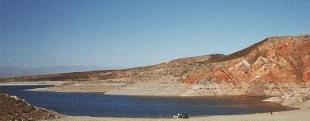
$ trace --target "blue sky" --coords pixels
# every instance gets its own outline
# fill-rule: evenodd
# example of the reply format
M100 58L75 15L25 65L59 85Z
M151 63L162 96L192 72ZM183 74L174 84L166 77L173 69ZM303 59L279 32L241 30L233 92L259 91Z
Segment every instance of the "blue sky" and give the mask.
M294 35L310 33L310 2L307 0L0 0L0 66L12 66L26 68L61 66L92 66L115 67L131 67L155 64L177 58L216 53L228 54L246 47L259 41L269 36L282 35Z

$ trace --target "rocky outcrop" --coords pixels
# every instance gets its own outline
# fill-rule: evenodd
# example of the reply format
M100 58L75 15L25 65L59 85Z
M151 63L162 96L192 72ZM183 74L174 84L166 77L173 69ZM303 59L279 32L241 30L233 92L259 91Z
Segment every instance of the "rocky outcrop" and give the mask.
M52 112L46 109L35 107L26 102L24 99L19 98L15 96L9 96L9 95L4 93L0 93L0 121L34 121L46 119L54 119L60 117L60 115L54 112Z
M268 38L250 47L227 56L211 63L204 63L200 65L207 68L198 68L187 77L186 82L192 85L192 91L187 94L190 95L277 95L292 94L303 89L308 89L310 86L310 80L309 76L310 68L310 36L288 36L286 37L274 37ZM199 84L199 89L195 88Z

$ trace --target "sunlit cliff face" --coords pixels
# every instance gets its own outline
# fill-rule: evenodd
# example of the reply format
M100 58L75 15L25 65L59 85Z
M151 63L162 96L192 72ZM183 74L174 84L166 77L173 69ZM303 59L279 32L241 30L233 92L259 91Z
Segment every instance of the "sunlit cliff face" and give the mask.
M246 88L251 88L251 85L257 87L263 87L270 83L277 83L275 84L284 83L292 83L296 84L303 85L309 84L310 80L309 76L310 72L310 36L298 36L294 37L274 37L266 39L263 41L250 47L240 51L227 56L219 60L212 63L204 63L208 68L202 68L198 69L195 73L190 74L187 79L187 82L192 84L210 81L214 81L220 83L226 83L236 86L234 87L244 88L246 84L248 86Z

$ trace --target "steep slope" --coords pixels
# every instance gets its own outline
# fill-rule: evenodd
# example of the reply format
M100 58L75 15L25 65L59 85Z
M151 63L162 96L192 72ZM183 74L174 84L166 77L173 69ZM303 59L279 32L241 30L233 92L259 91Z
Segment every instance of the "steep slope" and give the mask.
M206 63L202 64L203 68L199 68L190 74L186 80L186 82L192 85L192 89L195 90L188 93L190 95L278 95L300 91L300 88L305 88L310 86L310 36L288 36L286 37L274 37L268 38L250 47L227 56L212 63Z
M41 108L33 106L28 103L23 99L19 98L15 96L9 96L8 94L0 92L0 121L33 121L50 119L54 119L60 117L60 115L54 112Z

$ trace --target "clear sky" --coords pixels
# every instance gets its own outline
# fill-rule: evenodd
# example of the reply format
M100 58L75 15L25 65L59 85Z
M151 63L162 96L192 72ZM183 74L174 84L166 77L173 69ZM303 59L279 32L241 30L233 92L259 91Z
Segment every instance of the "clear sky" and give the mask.
M145 65L155 64L177 58L183 57L217 53L228 54L246 47L259 41L269 36L280 35L296 35L310 33L310 0L0 0L0 66L11 66L27 68L58 66L92 66L115 67L131 67Z

